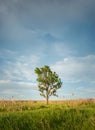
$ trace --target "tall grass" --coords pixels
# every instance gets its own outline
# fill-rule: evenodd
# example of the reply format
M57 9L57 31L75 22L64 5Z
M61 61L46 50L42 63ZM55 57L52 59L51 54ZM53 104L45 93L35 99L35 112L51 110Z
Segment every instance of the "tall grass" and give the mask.
M59 102L55 101L57 102L50 102L50 105L46 106L44 102L15 102L15 104L12 104L12 102L5 102L5 104L3 107L7 108L6 109L5 111L1 111L0 114L0 130L95 130L95 103L91 101L82 101L78 103L78 101L69 101ZM11 104L11 108L10 106L9 104ZM2 104L3 105L4 101Z

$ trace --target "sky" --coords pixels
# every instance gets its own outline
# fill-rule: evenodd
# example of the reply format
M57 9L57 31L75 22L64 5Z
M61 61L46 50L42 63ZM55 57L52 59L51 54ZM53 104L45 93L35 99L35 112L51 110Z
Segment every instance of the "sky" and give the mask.
M42 67L46 65L50 66L51 70L56 72L62 80L62 87L57 92L59 96L57 97L50 97L50 99L58 100L71 99L91 98L95 98L95 0L0 0L0 99L15 99L38 100L45 99L40 96L37 86L37 80L36 82L37 77L34 71L35 67Z

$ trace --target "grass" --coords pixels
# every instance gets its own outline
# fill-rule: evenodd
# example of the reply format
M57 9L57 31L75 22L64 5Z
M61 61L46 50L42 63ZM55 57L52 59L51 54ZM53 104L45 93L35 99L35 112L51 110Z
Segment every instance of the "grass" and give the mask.
M49 105L46 105L45 102L37 101L0 101L0 130L95 130L95 100L76 100L72 101L50 101Z

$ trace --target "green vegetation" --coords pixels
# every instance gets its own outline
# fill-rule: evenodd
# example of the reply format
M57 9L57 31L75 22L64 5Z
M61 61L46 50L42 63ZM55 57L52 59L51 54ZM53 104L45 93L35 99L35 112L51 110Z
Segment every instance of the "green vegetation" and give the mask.
M0 130L95 130L95 100L78 100L76 101L50 101L50 103L49 105L45 105L45 102L39 101L0 101Z
M41 68L37 68L35 69L35 73L36 73L38 77L37 80L39 84L38 83L39 92L40 90L40 95L44 97L46 99L47 105L48 103L49 97L53 95L54 96L58 96L56 93L57 89L59 89L60 88L62 84L61 80L57 74L56 73L56 72L51 71L50 67L49 66L45 66Z

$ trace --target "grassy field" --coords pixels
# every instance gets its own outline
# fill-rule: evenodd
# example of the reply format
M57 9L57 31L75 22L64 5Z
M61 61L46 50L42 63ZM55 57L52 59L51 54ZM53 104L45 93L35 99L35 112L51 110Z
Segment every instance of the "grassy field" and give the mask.
M50 101L48 106L44 101L14 101L16 100L9 101L1 100L0 103L0 130L95 130L95 100L87 99L89 100L80 100L62 101Z

